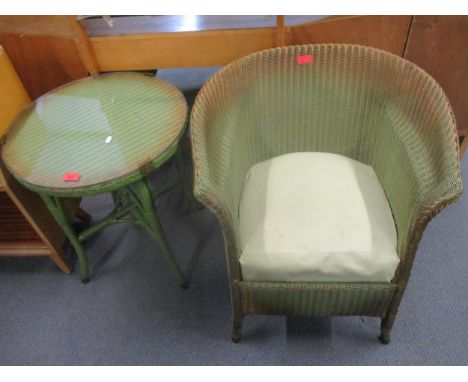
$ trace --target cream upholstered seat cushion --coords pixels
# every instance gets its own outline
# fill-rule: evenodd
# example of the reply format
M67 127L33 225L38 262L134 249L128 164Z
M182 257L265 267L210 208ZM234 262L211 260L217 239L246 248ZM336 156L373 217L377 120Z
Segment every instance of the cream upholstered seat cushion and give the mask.
M243 279L249 281L336 282L390 282L400 260L397 254L397 235L391 210L382 187L372 167L341 155L315 152L303 152L283 155L254 165L245 178L239 209L241 252L240 261Z

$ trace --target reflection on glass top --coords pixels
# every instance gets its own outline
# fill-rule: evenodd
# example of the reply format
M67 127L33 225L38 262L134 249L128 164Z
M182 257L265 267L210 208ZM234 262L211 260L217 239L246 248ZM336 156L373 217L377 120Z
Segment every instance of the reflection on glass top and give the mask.
M137 171L142 167L155 160L179 138L183 130L187 113L187 107L184 97L175 87L160 79L136 73L121 73L96 76L73 82L57 89L39 98L18 116L7 135L2 155L6 165L15 176L26 183L45 188L79 188L108 182ZM63 180L64 175L69 173L80 174L80 181L68 182Z

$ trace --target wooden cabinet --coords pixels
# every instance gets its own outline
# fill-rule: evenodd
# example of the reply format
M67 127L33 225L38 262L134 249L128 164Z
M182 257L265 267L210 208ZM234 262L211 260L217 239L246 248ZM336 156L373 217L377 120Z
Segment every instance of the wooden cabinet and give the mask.
M408 38L404 57L424 69L438 81L447 95L453 108L456 119L458 132L462 142L461 152L465 151L468 143L468 16L414 16L412 22Z
M179 31L177 19L184 16L173 16L164 28L160 24L166 19L129 17L119 21L109 35L104 35L102 27L97 33L85 22L69 16L0 16L0 44L3 44L30 95L35 98L60 85L98 71L141 70L181 67L214 66L224 65L251 52L282 45L320 43L348 43L366 45L389 51L406 58L422 67L439 82L447 94L453 107L461 140L468 134L468 98L465 93L468 88L468 16L337 16L327 17L303 24L285 24L284 18L278 17L277 22L259 27L227 24L225 28L205 30L202 22L192 31ZM220 26L226 24L226 16L212 16L211 23ZM462 153L468 145L468 138L462 142ZM128 33L135 29L139 33ZM118 29L121 24L127 28ZM87 36L86 28L91 35Z
M15 180L0 161L0 256L49 256L63 272L70 273L71 269L67 260L63 257L62 248L65 238L64 234L51 215L39 195L26 189ZM2 47L0 45L0 139L19 111L31 101Z

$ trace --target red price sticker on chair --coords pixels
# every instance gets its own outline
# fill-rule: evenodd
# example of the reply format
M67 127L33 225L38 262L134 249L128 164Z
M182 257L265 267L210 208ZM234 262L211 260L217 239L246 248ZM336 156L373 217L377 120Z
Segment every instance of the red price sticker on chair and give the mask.
M63 180L65 181L78 182L81 176L79 173L65 173L63 176Z
M312 63L313 59L314 58L310 55L300 55L296 57L296 62L301 65L304 64L308 64Z

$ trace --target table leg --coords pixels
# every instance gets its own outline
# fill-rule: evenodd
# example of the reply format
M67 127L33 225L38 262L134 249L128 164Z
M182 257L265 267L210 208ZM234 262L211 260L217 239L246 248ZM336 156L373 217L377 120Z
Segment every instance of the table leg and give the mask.
M154 201L148 184L146 179L143 179L134 184L134 191L138 199L140 208L141 216L136 216L137 219L144 219L144 225L148 227L149 232L159 245L168 264L178 284L183 288L187 288L189 283L182 272L171 250L162 228L156 209L154 205Z
M112 192L111 193L111 194L115 208L116 207L118 206L120 202L120 198L119 193L118 191L114 191Z
M55 197L44 194L41 194L42 199L43 199L52 215L63 230L76 252L79 259L81 281L86 284L89 280L89 275L88 260L84 248L80 242L76 233L69 222L65 212L60 198Z

